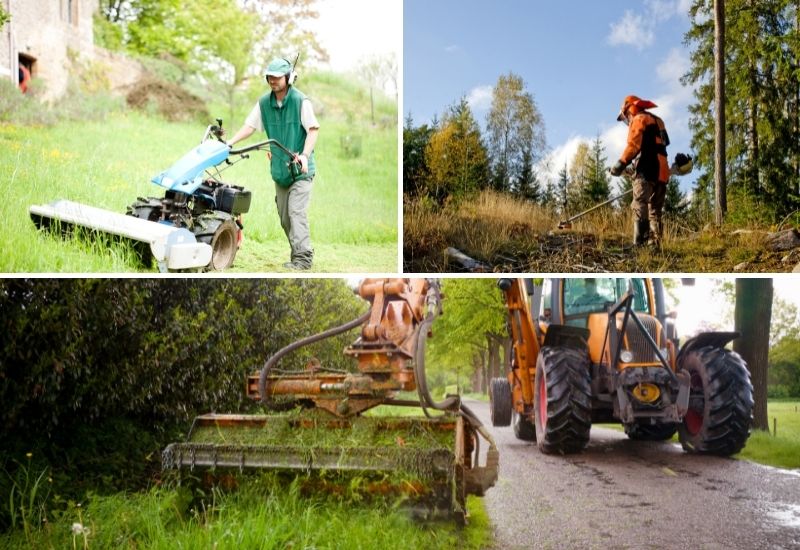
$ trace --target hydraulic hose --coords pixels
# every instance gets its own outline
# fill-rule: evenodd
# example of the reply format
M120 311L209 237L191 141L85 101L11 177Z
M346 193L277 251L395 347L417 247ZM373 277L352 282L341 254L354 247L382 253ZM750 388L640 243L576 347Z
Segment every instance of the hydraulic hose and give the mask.
M490 450L496 452L497 448L496 443L489 432L474 412L462 403L459 396L448 397L439 402L434 401L428 389L425 367L425 343L429 329L435 318L435 314L432 310L420 324L417 336L414 367L420 404L426 417L430 417L428 409L446 411L458 408L459 412L478 433L488 442ZM475 437L475 463L476 465L480 452L479 438Z
M259 392L262 404L269 405L269 399L266 389L267 378L275 364L286 355L302 347L312 344L321 340L341 334L364 324L370 317L371 311L367 311L361 316L344 324L332 328L317 334L304 338L286 346L270 357L261 370L259 378Z

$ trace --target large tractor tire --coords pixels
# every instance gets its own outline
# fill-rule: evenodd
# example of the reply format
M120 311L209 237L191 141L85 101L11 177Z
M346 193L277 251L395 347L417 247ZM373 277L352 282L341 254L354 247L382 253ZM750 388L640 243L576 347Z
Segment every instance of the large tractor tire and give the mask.
M534 399L536 441L540 450L547 454L559 453L563 454L579 452L588 444L591 426L591 385L589 359L585 350L565 347L543 347L537 360Z
M515 435L517 439L525 441L536 441L536 431L534 422L531 421L529 417L518 414L516 411L513 411L512 418L512 424Z
M631 423L624 426L625 432L631 440L652 441L665 441L671 438L677 432L677 425L673 423L643 424L642 423Z
M502 427L509 426L511 422L513 406L512 401L512 394L510 384L507 379L498 377L490 380L489 390L490 406L490 415L493 427Z
M752 386L749 373L743 360L737 353L718 347L707 346L687 353L678 366L689 373L691 377L690 403L688 411L678 429L680 442L685 451L725 456L729 456L738 452L744 447L749 436L754 403Z
M198 241L210 244L212 248L212 257L207 269L210 270L223 270L232 266L238 249L238 225L231 219L224 219L216 228L213 235L202 235L198 236Z

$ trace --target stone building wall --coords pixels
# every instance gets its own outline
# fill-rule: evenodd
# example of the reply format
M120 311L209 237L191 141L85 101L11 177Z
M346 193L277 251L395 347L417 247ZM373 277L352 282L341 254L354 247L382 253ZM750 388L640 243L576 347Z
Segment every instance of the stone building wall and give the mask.
M39 79L44 97L50 99L58 97L66 90L70 70L69 51L89 59L94 59L93 32L93 15L99 5L99 0L0 0L11 19L0 31L0 78L9 78L17 82L18 63L31 64L33 76Z

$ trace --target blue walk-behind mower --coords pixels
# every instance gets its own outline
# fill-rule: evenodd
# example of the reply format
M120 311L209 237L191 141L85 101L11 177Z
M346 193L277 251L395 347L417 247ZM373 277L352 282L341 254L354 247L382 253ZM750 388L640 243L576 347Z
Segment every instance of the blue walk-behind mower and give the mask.
M231 149L223 140L222 120L217 118L217 124L208 126L199 145L190 151L167 170L154 177L151 182L167 190L163 197L141 197L128 207L126 215L66 200L60 200L44 205L34 205L29 208L31 219L40 228L56 227L67 230L77 226L94 231L104 232L147 244L144 250L144 259L155 258L160 271L201 270L224 270L232 265L240 243L242 230L241 215L248 212L252 193L242 187L223 182L220 173L233 164L249 157L248 153L257 150L267 150L271 145L280 149L288 156L291 173L297 177L301 175L297 155L275 140L270 139L239 149Z

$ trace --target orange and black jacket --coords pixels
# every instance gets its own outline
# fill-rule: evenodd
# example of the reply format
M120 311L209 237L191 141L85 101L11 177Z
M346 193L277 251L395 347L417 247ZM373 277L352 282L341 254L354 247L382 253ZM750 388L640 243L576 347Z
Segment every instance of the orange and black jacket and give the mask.
M630 164L639 154L639 159L635 166L636 173L648 181L666 184L669 177L669 168L666 148L669 144L669 138L663 122L660 118L646 111L642 111L634 116L630 124L627 141L627 145L620 159L625 165Z

